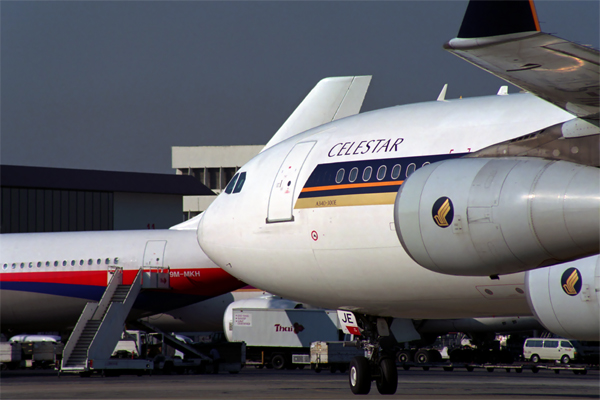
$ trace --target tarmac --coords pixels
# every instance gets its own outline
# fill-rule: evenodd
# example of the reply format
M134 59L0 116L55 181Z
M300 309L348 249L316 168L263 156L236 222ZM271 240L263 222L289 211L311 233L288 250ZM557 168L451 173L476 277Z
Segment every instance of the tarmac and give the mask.
M374 382L368 396L354 396L350 391L347 374L324 372L316 373L311 370L276 371L263 369L245 368L238 374L223 373L216 375L158 375L82 378L77 375L58 375L54 370L3 371L0 377L0 399L8 399L176 399L326 399L381 398ZM518 374L514 372L477 370L473 372L413 369L406 371L399 369L399 384L396 394L384 398L400 399L600 399L600 375L598 371L589 371L587 375L576 375L569 371L562 371L559 375L547 369L534 373L529 370Z

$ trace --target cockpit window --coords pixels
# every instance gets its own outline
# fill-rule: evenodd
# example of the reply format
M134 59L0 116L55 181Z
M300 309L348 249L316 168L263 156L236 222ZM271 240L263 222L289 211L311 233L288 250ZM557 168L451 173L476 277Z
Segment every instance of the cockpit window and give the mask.
M235 186L235 190L234 188L233 193L239 193L242 189L243 186L245 182L246 176L246 172L241 172L243 173L240 173L239 177Z
M228 184L225 189L225 193L230 194L231 194L234 188L239 175L240 174L235 174L234 176Z

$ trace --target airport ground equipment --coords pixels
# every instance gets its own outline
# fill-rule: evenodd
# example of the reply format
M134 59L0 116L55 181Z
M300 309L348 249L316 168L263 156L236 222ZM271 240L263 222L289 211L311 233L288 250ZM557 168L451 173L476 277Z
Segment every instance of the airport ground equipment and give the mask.
M24 334L20 334L10 338L8 342L12 347L12 353L13 362L9 362L6 366L12 368L50 368L59 365L63 351L64 345L60 340L60 336L38 334L34 335ZM16 357L18 357L19 362L16 362ZM5 347L5 351L8 351L8 347ZM14 353L19 352L18 356Z
M310 343L317 341L336 341L340 340L341 331L336 310L312 309L248 309L234 309L231 324L232 342L246 342L246 365L279 369L303 367L310 364Z
M0 342L0 368L3 370L10 369L14 369L19 367L21 362L21 348L20 344L15 344L7 342Z
M118 369L130 368L137 370L151 370L154 366L145 359L111 359L111 355L117 343L120 339L126 319L134 303L142 288L169 288L169 273L159 269L145 270L141 267L131 285L123 285L123 268L117 267L112 271L112 275L100 302L89 302L84 309L64 349L61 367L61 372L76 372L88 374L95 370Z
M364 350L358 349L355 344L355 342L335 341L329 342L319 341L311 343L310 350L310 360L311 368L318 372L324 369L328 369L333 373L337 371L344 373L348 368L348 366L353 357L360 356L364 356Z

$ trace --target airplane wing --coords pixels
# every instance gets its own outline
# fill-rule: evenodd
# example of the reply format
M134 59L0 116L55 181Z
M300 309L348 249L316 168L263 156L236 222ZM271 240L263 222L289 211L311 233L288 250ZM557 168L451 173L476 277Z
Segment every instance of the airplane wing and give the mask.
M372 76L351 76L349 77L332 77L321 80L311 91L266 145L262 151L297 134L332 121L359 113Z
M575 43L541 32L534 5L532 0L506 1L479 1L471 0L468 6L457 38L451 40L444 45L445 49L475 65L565 110L598 126L600 85L599 84L599 54L598 50Z

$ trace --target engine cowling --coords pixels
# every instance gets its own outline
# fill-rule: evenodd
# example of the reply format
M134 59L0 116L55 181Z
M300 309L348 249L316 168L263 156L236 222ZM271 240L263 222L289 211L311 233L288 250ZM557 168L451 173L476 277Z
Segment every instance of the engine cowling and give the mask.
M538 269L526 272L525 282L528 302L535 316L546 329L565 338L596 341L600 340L600 301L599 297L600 285L600 257L597 255L575 261Z
M598 253L600 246L600 169L569 162L520 157L516 158L465 158L448 160L428 165L416 171L402 184L396 199L394 211L396 231L404 249L418 264L433 271L452 275L479 276L507 274L576 259Z

